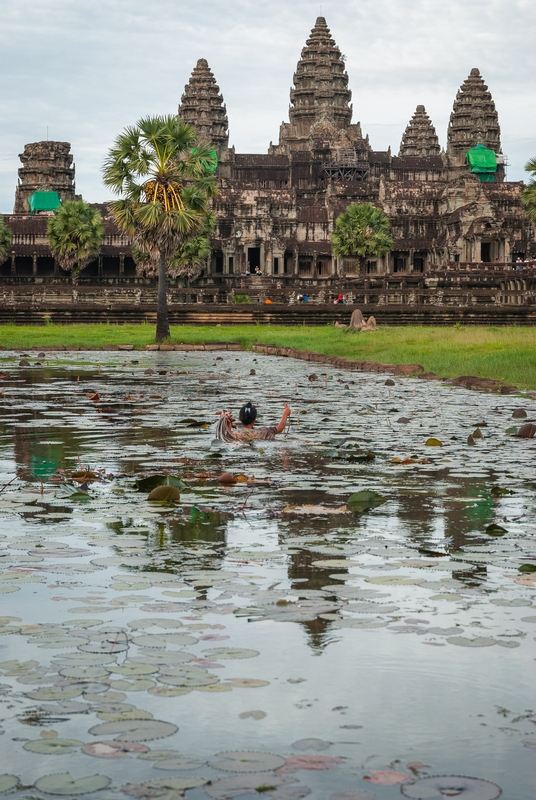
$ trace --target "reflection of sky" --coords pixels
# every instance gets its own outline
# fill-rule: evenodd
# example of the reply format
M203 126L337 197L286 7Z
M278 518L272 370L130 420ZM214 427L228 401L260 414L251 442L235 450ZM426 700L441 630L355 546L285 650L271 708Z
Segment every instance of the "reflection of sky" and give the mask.
M326 369L326 380L309 382L310 364L226 353L221 355L141 354L135 366L110 353L99 372L92 367L97 355L79 354L76 365L64 365L57 385L52 371L18 370L8 355L4 362L19 380L7 385L0 410L1 485L23 468L44 476L54 465L75 470L79 463L127 477L89 489L94 500L81 506L63 501L68 516L56 519L25 505L22 515L8 518L7 536L31 550L40 539L88 549L87 558L62 560L61 566L124 554L144 558L154 580L205 570L230 573L222 583L197 589L196 598L217 604L197 617L231 638L222 644L260 650L258 658L224 663L218 677L253 677L269 681L267 688L214 694L199 692L170 700L141 693L128 699L160 719L177 721L188 737L164 744L203 758L229 747L284 752L295 739L314 736L336 743L327 753L349 759L339 773L305 776L319 800L335 790L350 790L366 769L383 769L395 759L429 763L432 773L477 775L497 781L516 800L531 799L531 751L521 741L532 732L527 721L513 722L529 703L534 653L532 607L494 604L518 599L528 603L535 592L512 581L534 528L533 443L504 436L514 406L522 405L534 416L534 401L447 389L439 384L403 379L388 394L384 376L352 375ZM115 576L137 574L128 561L85 574L49 573L44 583L27 583L7 601L24 622L75 621L68 609L99 597L99 610L86 612L119 627L147 613L139 609L150 601L188 603L180 587L114 590ZM179 420L212 421L219 407L234 407L250 397L259 405L263 425L277 419L284 398L293 409L290 437L251 448L214 448L210 429L189 426ZM379 608L375 615L342 610L343 619L386 619L386 627L353 629L336 626L341 613L306 624L269 619L274 600L296 601L301 595L336 602L336 589L323 587L354 587ZM163 470L187 476L229 470L272 481L262 485L221 487L213 480L195 480L181 498L185 512L149 508L129 476ZM379 492L387 501L367 514L308 515L306 503L335 508L360 488ZM519 647L462 648L424 630L459 626L462 636L521 642ZM373 462L356 462L332 455L343 436L376 453ZM81 717L68 723L72 735L87 741L89 722ZM484 439L470 449L465 444L467 434L485 420ZM269 618L233 615L232 607L263 607ZM261 722L239 720L238 714L256 707L268 712ZM6 657L20 657L21 640L4 636ZM58 653L28 645L23 656L42 660ZM10 742L6 753L31 774L16 742ZM431 463L405 467L392 464L392 458L429 458ZM481 564L448 558L461 548L483 559ZM491 541L484 528L498 521L509 533ZM68 768L87 770L87 757L74 754ZM403 563L421 557L436 565L421 570ZM397 796L399 789L373 787L378 799ZM421 585L380 582L398 576L420 580ZM196 656L220 642L200 642L190 648ZM439 436L445 447L425 448L427 436ZM513 490L513 495L493 496L493 485ZM332 567L324 561L348 558L350 563ZM90 388L101 396L97 404L85 397ZM132 762L132 773L141 780L141 763ZM395 422L402 413L412 420L407 426ZM513 712L504 718L496 712L499 706ZM398 610L382 614L382 603ZM104 605L124 598L124 606ZM150 365L158 374L143 374Z

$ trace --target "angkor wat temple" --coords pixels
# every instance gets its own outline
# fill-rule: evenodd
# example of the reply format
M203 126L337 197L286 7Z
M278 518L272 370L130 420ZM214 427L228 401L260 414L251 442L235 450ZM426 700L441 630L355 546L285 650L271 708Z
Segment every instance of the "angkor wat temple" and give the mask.
M523 183L506 181L498 115L490 93L478 69L473 69L456 94L448 128L446 150L441 149L435 129L423 105L418 105L403 134L398 153L375 150L358 122L352 122L353 111L344 60L323 17L318 18L298 62L290 95L289 121L281 124L278 144L270 143L267 154L238 154L229 144L228 118L224 99L206 60L200 58L184 91L177 113L196 128L200 140L213 143L219 157L218 178L220 193L213 206L217 216L211 256L201 277L190 288L170 287L171 307L184 303L232 303L234 295L248 295L252 302L292 303L297 292L308 293L311 301L326 305L342 291L351 301L393 314L422 308L487 309L486 319L501 315L500 308L525 307L525 317L536 296L536 269L511 270L514 261L536 254L536 243L521 200ZM69 281L49 253L46 237L46 213L30 213L28 198L36 191L56 191L61 199L75 197L74 169L68 143L42 142L25 146L13 214L5 219L14 232L12 257L0 269L5 301L15 304L30 292L39 308ZM149 307L155 290L150 281L137 277L128 241L116 228L102 204L107 233L100 257L83 272L75 301L110 307ZM390 218L394 247L386 257L369 259L365 275L359 274L356 260L334 258L330 239L336 217L351 203L372 202ZM484 170L478 166L481 151L489 155Z

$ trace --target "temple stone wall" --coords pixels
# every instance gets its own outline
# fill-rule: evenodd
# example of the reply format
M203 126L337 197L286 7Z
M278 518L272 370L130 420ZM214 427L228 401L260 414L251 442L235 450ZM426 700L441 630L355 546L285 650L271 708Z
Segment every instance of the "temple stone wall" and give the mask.
M23 165L18 171L19 180L16 190L14 209L15 214L29 213L28 197L36 191L57 191L62 201L75 199L75 169L70 151L70 144L66 142L43 141L25 145L24 151L19 157Z

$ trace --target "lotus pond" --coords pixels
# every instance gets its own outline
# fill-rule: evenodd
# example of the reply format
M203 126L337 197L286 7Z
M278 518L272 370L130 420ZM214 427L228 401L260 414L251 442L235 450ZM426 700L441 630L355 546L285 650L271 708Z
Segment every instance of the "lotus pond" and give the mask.
M2 353L0 396L0 697L2 704L0 791L7 797L43 800L50 797L187 799L354 800L449 797L533 800L536 757L534 674L536 623L536 522L535 439L515 437L519 424L536 418L536 402L528 397L479 394L433 382L358 374L293 361L224 351L213 353L50 353L21 362L21 353ZM215 411L238 407L249 398L260 408L259 424L275 424L286 401L292 410L290 431L271 442L229 446L213 440Z

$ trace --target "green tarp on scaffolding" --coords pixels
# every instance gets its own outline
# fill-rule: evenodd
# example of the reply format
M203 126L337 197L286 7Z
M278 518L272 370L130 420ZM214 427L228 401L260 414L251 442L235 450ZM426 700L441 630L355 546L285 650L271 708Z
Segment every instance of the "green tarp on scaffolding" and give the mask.
M37 191L28 197L28 201L31 213L35 213L41 211L53 211L61 206L61 201L57 192L53 191Z
M471 172L478 175L481 181L486 182L493 182L495 174L497 170L497 160L495 152L487 148L482 143L467 151L466 158Z

